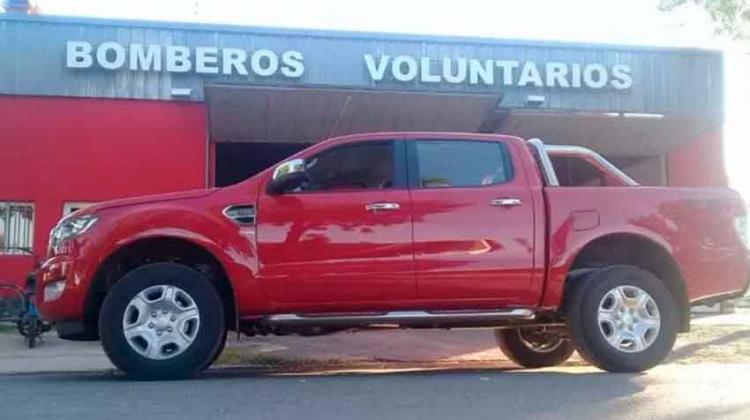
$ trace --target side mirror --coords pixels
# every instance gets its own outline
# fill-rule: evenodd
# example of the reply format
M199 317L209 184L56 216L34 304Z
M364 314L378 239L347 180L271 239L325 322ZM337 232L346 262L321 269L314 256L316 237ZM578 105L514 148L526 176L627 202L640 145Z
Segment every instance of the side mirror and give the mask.
M304 159L292 159L278 165L273 172L272 179L268 187L269 192L276 194L281 194L292 190L298 187L307 180L306 169L306 165Z

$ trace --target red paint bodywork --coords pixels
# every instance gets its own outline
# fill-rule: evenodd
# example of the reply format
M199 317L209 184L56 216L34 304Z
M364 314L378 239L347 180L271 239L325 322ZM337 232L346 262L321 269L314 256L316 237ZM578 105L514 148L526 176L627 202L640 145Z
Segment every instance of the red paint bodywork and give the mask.
M479 187L420 189L411 189L416 269L419 298L431 302L437 307L447 305L459 307L468 305L485 307L512 306L536 306L543 286L541 277L535 276L534 265L542 262L543 254L535 255L535 231L539 228L534 221L544 219L543 204L534 202L532 186L539 192L538 177L522 169L535 164L523 143L511 141L506 142L516 169L514 178L510 182ZM499 198L516 198L521 200L523 206L503 208L490 205L490 201ZM472 136L468 138L490 139L482 136Z
M456 189L412 190L407 188L270 195L266 191L271 169L231 187L109 202L85 209L81 214L96 214L100 220L86 233L69 241L62 255L51 255L42 268L40 285L65 277L68 283L61 299L40 304L43 314L53 320L74 320L82 318L87 291L100 265L120 248L144 238L165 237L181 238L206 248L221 263L230 278L240 316L290 312L365 311L397 309L457 309L515 307L555 309L561 304L563 284L572 263L585 244L611 234L630 234L649 239L673 255L686 282L690 301L744 290L749 277L748 252L734 227L734 218L745 210L738 196L730 190L633 187L543 187L541 175L525 143L519 138L496 135L441 133L384 133L347 136L325 141L295 155L305 158L334 145L365 140L429 138L464 139L505 142L511 152L516 175L511 182L494 186ZM240 226L221 213L228 205L247 204L256 206L256 225ZM363 205L377 201L399 202L398 212L368 214ZM522 206L503 208L488 206L488 200L506 197L521 198Z
M748 280L748 253L733 225L735 216L744 212L740 197L728 189L697 189L666 187L560 187L546 189L549 211L549 257L547 289L541 306L553 308L558 306L562 297L562 290L570 265L583 247L594 239L621 233L636 235L656 243L672 255L680 270L691 302L744 290ZM576 212L593 211L598 215L598 223L589 229L580 231L576 229Z

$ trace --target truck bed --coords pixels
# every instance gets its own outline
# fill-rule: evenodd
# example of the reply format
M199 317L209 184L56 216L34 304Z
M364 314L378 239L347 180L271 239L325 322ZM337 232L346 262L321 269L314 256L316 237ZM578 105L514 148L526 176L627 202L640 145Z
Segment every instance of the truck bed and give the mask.
M735 218L743 213L742 202L737 194L727 189L659 187L637 187L546 187L545 191L548 219L548 268L549 282L544 299L548 301L560 296L565 275L575 263L575 256L594 239L615 235L626 235L649 241L673 255L686 286L686 297L691 304L716 297L742 293L747 288L748 254L735 227ZM624 253L631 251L613 249L614 258L625 257Z

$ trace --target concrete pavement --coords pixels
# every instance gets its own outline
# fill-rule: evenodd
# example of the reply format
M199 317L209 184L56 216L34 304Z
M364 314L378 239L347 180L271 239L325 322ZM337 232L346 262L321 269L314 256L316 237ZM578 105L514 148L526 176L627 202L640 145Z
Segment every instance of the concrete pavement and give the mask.
M0 333L0 372L28 372L23 374L0 375L0 419L140 419L179 420L240 418L277 419L453 419L529 418L534 419L642 419L749 419L750 411L750 313L697 318L692 333L681 336L668 363L642 374L607 374L573 360L561 367L538 370L517 370L499 354L489 330L439 331L424 330L347 333L318 337L265 337L229 342L225 363L239 354L240 362L253 364L260 357L313 361L302 366L266 365L264 369L243 367L212 369L193 380L166 382L131 382L113 370L97 343L64 342L51 335L41 347L29 351L19 336ZM67 371L67 373L28 374L32 371ZM347 363L330 363L332 357Z
M473 370L458 369L439 372L386 372L351 374L309 373L302 375L261 374L240 370L207 373L195 380L171 382L133 382L108 373L85 374L0 376L0 418L14 419L77 420L86 418L184 420L201 419L344 419L348 420L387 419L499 419L504 418L549 419L749 419L750 412L750 365L665 365L644 374L606 374L587 367L573 367L528 371L514 371L505 369Z
M113 368L111 364L102 350L99 342L75 342L60 340L53 331L44 335L42 343L33 349L28 349L23 338L14 331L0 334L0 373L62 372L71 371L98 371Z

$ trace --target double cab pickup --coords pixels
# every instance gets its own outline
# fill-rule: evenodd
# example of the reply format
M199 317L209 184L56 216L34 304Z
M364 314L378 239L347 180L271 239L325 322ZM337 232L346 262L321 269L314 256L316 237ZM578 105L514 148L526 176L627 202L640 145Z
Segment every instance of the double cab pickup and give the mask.
M168 378L191 376L209 366L222 351L228 333L317 335L364 328L487 328L493 330L500 348L512 361L529 368L562 364L576 349L585 360L609 372L634 372L654 367L670 353L678 333L689 330L691 305L737 297L746 291L750 270L747 245L745 203L730 189L642 187L595 152L573 146L546 146L540 141L501 135L418 132L350 135L323 141L246 180L228 187L119 200L92 205L61 220L50 234L48 256L37 274L37 302L44 316L55 323L58 334L65 339L100 339L113 364L133 377Z

